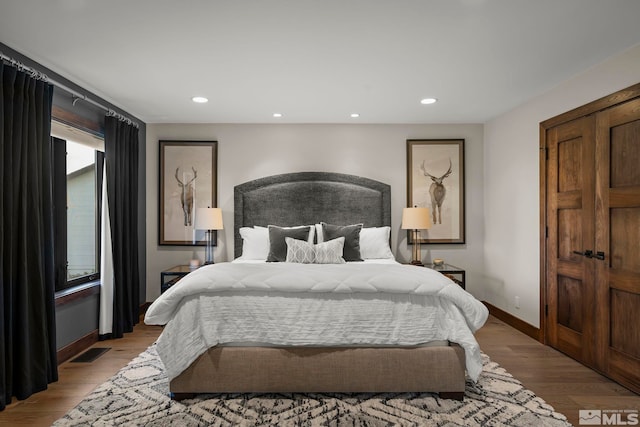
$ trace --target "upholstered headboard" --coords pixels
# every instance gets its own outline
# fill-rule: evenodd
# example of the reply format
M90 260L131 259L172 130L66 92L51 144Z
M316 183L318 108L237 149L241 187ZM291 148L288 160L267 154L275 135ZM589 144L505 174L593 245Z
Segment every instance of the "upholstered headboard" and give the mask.
M234 257L239 257L242 253L242 239L239 232L240 227L276 225L284 226L307 225L323 222L341 225L363 223L365 227L391 226L391 216L390 186L374 180L351 175L323 172L302 172L270 176L240 184L234 188Z

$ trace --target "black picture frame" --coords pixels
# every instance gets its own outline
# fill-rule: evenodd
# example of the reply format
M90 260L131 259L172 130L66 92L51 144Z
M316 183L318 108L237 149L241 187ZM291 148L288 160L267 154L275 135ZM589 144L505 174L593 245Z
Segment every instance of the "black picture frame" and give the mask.
M217 207L217 141L201 141L159 140L159 147L159 245L194 246L205 246L204 236L205 230L195 230L194 223L196 208ZM218 241L214 234L214 242Z
M432 223L430 229L420 231L419 243L436 244L465 244L465 189L464 166L464 139L412 139L407 141L407 206L429 207ZM413 245L413 233L408 231L408 243Z

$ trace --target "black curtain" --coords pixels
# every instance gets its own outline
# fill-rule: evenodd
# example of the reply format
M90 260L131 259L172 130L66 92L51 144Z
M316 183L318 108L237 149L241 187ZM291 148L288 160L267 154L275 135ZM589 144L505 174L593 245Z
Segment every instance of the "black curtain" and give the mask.
M14 396L22 400L34 393L46 389L49 383L57 380L57 368L55 330L55 278L54 274L52 176L50 133L53 86L0 61L0 313L0 390L1 396L0 409L4 409Z
M108 115L105 119L105 154L107 181L107 194L111 228L114 274L113 319L112 338L121 338L124 332L131 332L139 320L139 284L137 208L138 198L138 128L114 117Z

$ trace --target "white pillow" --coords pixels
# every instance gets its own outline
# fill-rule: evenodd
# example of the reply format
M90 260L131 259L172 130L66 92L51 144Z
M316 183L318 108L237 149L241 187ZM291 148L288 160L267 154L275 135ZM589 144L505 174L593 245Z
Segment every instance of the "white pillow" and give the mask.
M395 259L389 245L390 231L390 226L385 226L383 227L376 227L362 228L360 232L360 252L362 259Z
M264 227L255 226L257 227L240 227L239 232L243 240L242 253L242 258L248 260L266 260L268 256L270 248L268 229Z
M285 237L287 248L286 262L295 263L303 263L308 264L312 263L321 264L343 264L345 261L342 256L345 238L342 237L318 244L314 244L289 237Z

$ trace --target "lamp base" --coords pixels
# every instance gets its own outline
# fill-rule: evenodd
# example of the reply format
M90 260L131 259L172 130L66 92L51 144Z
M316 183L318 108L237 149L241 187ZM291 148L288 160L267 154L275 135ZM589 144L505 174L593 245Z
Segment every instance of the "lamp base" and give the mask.
M212 238L213 231L211 230L207 230L205 234L206 241L205 252L205 260L204 265L212 264L214 263L213 258L213 236Z
M414 231L413 229L413 242L412 259L411 264L414 265L419 266L423 266L423 263L421 261L421 251L419 237L419 230L415 229Z

